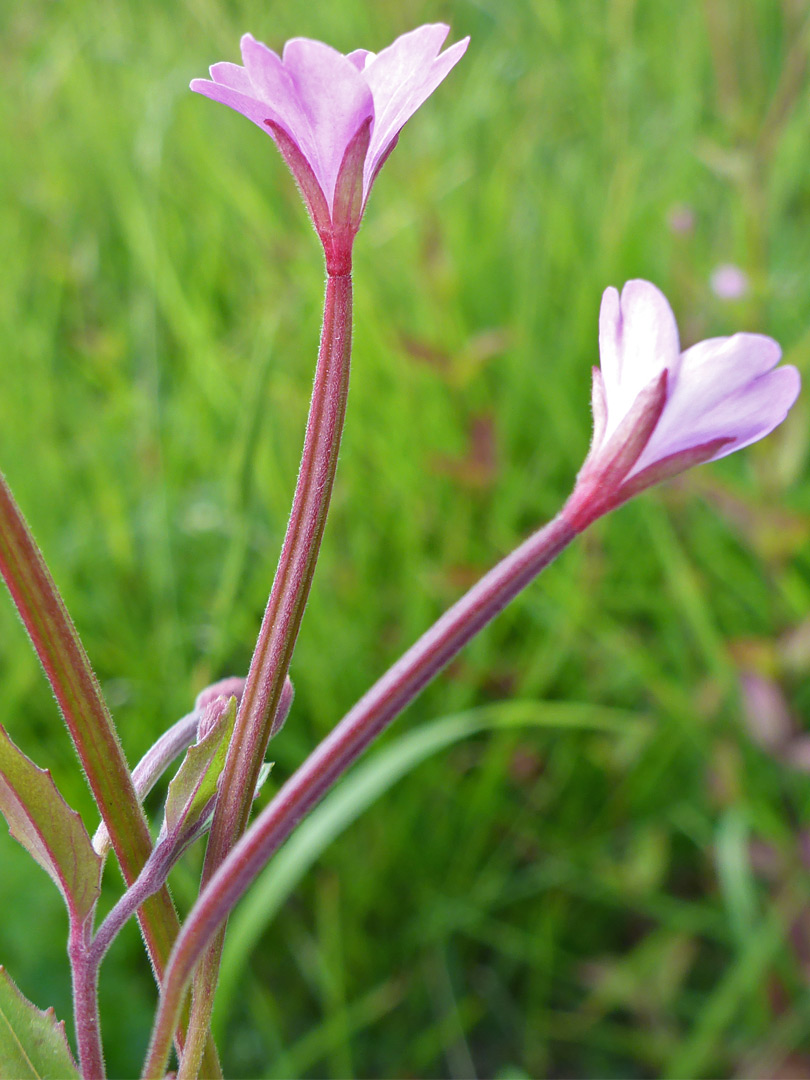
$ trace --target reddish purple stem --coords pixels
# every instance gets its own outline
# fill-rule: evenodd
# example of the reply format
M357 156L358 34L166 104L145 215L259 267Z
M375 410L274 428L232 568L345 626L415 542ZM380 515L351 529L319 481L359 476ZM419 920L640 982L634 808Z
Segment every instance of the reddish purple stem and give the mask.
M85 1080L104 1080L106 1075L100 1033L98 1005L98 965L90 959L91 941L91 918L81 921L71 917L68 950L72 970L74 1018L81 1073Z
M284 785L246 833L201 892L177 940L168 969L144 1077L161 1076L170 1047L173 1020L183 1000L184 988L203 950L256 876L298 823L366 747L399 714L476 633L488 623L568 545L577 533L564 511L501 561L427 631L351 710Z
M329 276L327 280L322 337L303 452L292 510L276 575L249 670L225 767L205 863L203 881L211 876L244 830L248 817L256 782L270 736L309 591L321 541L336 465L347 399L350 351L352 286L350 275Z
M321 340L302 457L290 518L273 584L247 678L223 774L203 870L202 886L213 876L246 828L258 776L270 737L282 720L279 706L320 549L336 469L348 393L351 344L352 285L350 273L327 275ZM180 1064L180 1077L196 1076L203 1037L209 1026L223 940L221 935L202 962L196 980L187 1048Z
M4 478L0 474L0 570L52 688L110 836L126 882L133 883L152 851L152 841L114 725L84 647L32 534ZM148 901L137 913L158 982L162 976L179 924L168 890L164 888ZM214 1044L209 1039L206 1051L207 1066L212 1075L220 1075Z

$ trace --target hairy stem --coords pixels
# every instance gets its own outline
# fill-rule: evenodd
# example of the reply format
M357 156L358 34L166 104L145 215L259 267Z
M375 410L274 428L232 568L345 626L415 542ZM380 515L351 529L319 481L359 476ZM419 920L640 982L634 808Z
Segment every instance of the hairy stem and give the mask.
M102 923L89 946L88 953L91 963L98 969L106 953L120 930L141 905L163 885L175 860L171 858L172 853L166 845L159 842L136 880L119 899L110 911Z
M82 922L71 919L68 950L70 960L73 986L74 1019L81 1072L84 1080L104 1080L106 1074L101 1040L98 1004L98 964L93 962L90 953L90 918Z
M180 933L168 969L144 1074L148 1078L162 1076L170 1046L172 1028L195 964L237 901L302 818L362 752L448 662L570 543L577 533L564 511L500 562L434 624L366 694L286 782L203 889Z
M350 273L327 275L322 334L303 451L291 513L276 574L248 674L223 775L204 865L203 886L214 874L246 828L259 771L274 724L317 561L336 470L347 400L351 346L352 286ZM220 934L202 961L195 983L188 1044L181 1061L179 1077L197 1077L202 1039L209 1028L223 939Z
M137 764L131 774L137 797L142 804L146 797L174 759L195 741L199 716L196 709L179 720L158 739ZM110 843L108 831L103 820L93 838L93 847L103 858L106 854Z

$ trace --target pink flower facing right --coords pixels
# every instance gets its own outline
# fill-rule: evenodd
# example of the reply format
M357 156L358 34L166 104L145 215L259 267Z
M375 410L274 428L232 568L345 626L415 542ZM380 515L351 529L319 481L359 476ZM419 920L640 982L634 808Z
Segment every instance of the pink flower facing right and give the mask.
M594 432L591 448L563 514L577 531L645 488L695 465L725 456L766 436L785 418L800 390L800 378L795 366L776 367L782 354L779 344L769 337L750 333L707 339L681 353L675 317L663 293L648 281L628 281L621 294L612 286L604 292L600 314L599 337L601 369L593 369Z
M397 141L402 127L450 72L466 50L469 37L439 53L450 27L439 24L423 26L403 35L377 54L362 49L344 55L322 42L299 37L286 42L281 57L247 33L241 40L243 66L225 62L210 67L211 80L194 79L190 88L237 110L271 135L297 181L325 251L328 271L333 274L350 272L352 246L374 180Z

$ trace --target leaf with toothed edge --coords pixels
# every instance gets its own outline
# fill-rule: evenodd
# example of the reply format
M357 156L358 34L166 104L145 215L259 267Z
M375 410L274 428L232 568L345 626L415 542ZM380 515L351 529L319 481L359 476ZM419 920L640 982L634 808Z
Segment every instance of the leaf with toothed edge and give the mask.
M80 1073L74 1061L65 1033L64 1022L57 1021L52 1008L42 1011L24 997L4 968L0 965L0 1080L78 1080Z
M19 750L0 724L0 811L5 817L12 836L22 844L53 880L64 897L72 920L83 921L93 909L100 892L101 861L93 849L89 836L79 815L69 807L58 790L49 771L41 769Z

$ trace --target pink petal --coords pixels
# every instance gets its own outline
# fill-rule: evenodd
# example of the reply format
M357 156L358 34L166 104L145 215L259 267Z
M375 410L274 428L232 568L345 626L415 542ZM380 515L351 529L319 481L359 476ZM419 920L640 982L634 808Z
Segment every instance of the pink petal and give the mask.
M775 340L764 335L751 333L738 333L732 336L707 339L689 348L682 354L676 381L687 387L689 395L699 400L703 408L707 408L730 393L775 367L781 358L781 347Z
M798 396L801 386L801 378L797 369L791 365L784 366L761 376L734 397L723 403L706 418L706 427L711 422L721 433L734 438L734 442L714 457L719 458L744 447L766 436L783 422Z
M737 387L726 397L704 412L696 412L693 417L683 416L681 425L677 427L668 422L669 402L661 421L630 475L634 475L661 459L719 438L731 440L712 456L712 460L725 456L766 436L783 421L795 401L800 389L800 377L797 369L791 366L784 366L754 378L743 387Z
M243 66L228 62L220 62L209 67L211 78L214 82L231 88L251 97L256 97L256 92L247 70Z
M677 327L672 311L662 292L650 283L642 280L632 280L625 285L620 297L615 288L605 289L600 312L599 335L600 357L608 410L608 422L604 439L611 435L631 407L636 397L655 376L666 368L675 376L679 363L680 351Z
M465 52L470 38L459 41L439 56L439 51L450 29L442 23L423 26L401 36L375 56L365 59L363 74L373 95L376 119L365 167L364 189L367 196L379 164L404 125L443 80Z
M273 105L281 113L289 113L291 118L297 117L300 111L295 87L280 57L264 43L257 40L247 32L241 38L240 45L244 66L257 97Z
M243 60L255 96L273 110L274 114L271 118L285 129L315 172L319 183L321 179L315 167L316 150L310 124L302 108L295 83L285 68L281 58L263 43L258 41L250 34L244 34L240 43Z
M276 111L268 105L254 97L238 91L226 85L220 83L202 79L194 79L190 84L190 88L194 91L226 105L245 116L266 131L265 121L269 119L276 123L282 123L282 119Z
M346 58L356 67L358 71L363 71L369 61L374 58L375 54L369 50L363 49L358 49L346 54Z
M708 339L693 346L684 352L670 385L671 389L666 409L656 432L656 442L660 441L662 446L672 444L682 449L684 432L690 430L719 405L727 401L757 378L774 368L781 358L781 348L774 339L758 334L740 333L731 337Z
M301 132L301 145L309 148L307 156L325 194L331 211L336 180L347 148L364 121L374 115L374 105L371 93L364 79L352 62L335 50L321 42L298 37L287 42L283 54L284 68L295 89L301 116L308 130Z

